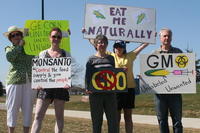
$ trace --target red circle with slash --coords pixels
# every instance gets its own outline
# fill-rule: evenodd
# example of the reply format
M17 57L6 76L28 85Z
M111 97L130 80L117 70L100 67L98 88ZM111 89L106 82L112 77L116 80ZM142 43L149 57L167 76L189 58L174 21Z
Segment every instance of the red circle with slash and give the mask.
M115 87L117 81L115 73L111 71L107 70L103 70L101 71L96 75L96 79L95 79L97 86L103 89L104 90L110 90L114 87ZM109 86L103 86L101 83L100 79L102 79L106 81L111 85ZM114 77L114 81L112 82L107 78L106 74L108 74Z

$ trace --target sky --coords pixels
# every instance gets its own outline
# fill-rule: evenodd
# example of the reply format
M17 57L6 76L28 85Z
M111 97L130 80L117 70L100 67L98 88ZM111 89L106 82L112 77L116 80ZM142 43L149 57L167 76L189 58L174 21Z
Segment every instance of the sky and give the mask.
M70 23L71 36L70 37L71 51L71 55L77 60L75 61L85 68L85 64L89 56L95 53L95 49L89 43L87 39L84 39L81 30L84 26L85 6L86 3L101 4L115 5L136 7L143 8L154 8L156 11L156 30L158 33L161 28L166 27L172 29L173 33L172 41L172 45L178 47L184 51L188 48L196 54L196 58L199 59L200 57L200 40L199 42L200 35L199 30L200 32L200 13L199 15L200 9L199 10L200 0L164 0L166 1L158 0L45 0L44 13L44 20L68 20ZM6 59L5 54L5 47L11 44L3 35L4 32L6 32L9 26L15 25L19 27L24 27L26 20L41 20L41 0L2 0L0 6L0 51L1 58L0 63L0 79L5 85L5 80L8 70L9 64ZM151 44L140 53L142 54L146 54L150 53L161 45L157 36L156 44ZM140 65L139 58L137 58L134 63L134 75L139 74L140 70ZM127 52L134 49L141 44L139 43L132 43L127 44ZM112 50L113 41L109 41L108 50ZM83 81L83 76L79 79Z

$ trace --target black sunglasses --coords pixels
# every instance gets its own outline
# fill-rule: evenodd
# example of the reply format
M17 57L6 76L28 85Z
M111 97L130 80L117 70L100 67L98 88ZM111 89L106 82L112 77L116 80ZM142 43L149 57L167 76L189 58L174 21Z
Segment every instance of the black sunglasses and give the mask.
M63 37L54 35L50 37L60 39Z
M18 36L22 36L22 34L18 33L14 33L16 34L11 34L10 37L13 38Z

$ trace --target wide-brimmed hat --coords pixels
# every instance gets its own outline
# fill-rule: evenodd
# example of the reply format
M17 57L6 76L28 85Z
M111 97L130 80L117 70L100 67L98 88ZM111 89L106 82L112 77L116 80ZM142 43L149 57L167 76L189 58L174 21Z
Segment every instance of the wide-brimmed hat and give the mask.
M13 31L18 31L23 33L24 36L25 29L23 28L19 28L16 26L10 26L8 29L8 31L2 34L6 37L8 37L10 33L15 32Z

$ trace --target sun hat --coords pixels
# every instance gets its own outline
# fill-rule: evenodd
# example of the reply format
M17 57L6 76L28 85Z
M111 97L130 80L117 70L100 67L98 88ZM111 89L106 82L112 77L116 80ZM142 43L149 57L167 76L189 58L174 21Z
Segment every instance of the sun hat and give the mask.
M2 34L6 37L9 37L9 34L15 31L18 31L23 33L24 35L25 29L23 28L19 28L16 26L10 26L8 29L8 31Z

